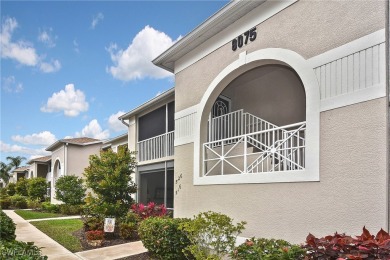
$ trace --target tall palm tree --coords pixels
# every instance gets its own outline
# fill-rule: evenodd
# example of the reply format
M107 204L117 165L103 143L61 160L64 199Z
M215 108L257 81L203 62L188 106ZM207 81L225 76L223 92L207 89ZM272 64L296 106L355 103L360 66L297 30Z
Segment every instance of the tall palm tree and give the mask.
M12 167L11 166L4 163L5 162L0 162L0 179L2 179L5 183L7 185L9 181L10 177L10 171Z
M19 168L23 160L26 160L26 158L21 156L17 156L13 157L12 156L9 156L5 158L10 161L9 166L14 167L14 169Z

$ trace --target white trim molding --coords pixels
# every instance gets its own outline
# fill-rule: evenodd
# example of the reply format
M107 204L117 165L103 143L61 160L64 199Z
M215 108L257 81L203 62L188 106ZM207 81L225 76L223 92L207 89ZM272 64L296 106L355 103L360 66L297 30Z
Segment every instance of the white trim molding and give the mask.
M285 1L266 1L262 4L254 9L259 11L253 11L248 13L243 17L236 21L231 25L230 25L228 30L217 31L220 32L208 40L198 46L194 49L178 59L175 63L174 72L175 74L185 69L216 50L221 47L228 43L243 32L252 28L262 23L268 19L291 5L298 0L287 0ZM234 19L233 17L228 19Z
M239 55L239 59L229 65L219 73L209 86L203 96L198 108L196 119L194 141L194 185L231 184L256 183L293 182L319 181L319 130L320 96L317 78L310 64L300 55L290 50L278 48L271 48L255 51L248 54L244 52ZM240 174L211 176L201 177L201 133L204 133L207 126L207 122L212 101L229 83L233 79L245 72L253 68L268 64L280 64L291 67L297 73L301 80L305 89L306 95L306 135L305 170L296 171L292 172L286 171L256 174Z
M198 110L198 106L196 105L191 107L190 107L175 113L175 136L174 145L177 146L194 142L194 132L196 115Z
M385 30L382 29L319 55L311 58L308 60L313 68L317 77L320 88L321 106L321 111L325 111L386 96L386 63L385 59L386 55L385 46Z

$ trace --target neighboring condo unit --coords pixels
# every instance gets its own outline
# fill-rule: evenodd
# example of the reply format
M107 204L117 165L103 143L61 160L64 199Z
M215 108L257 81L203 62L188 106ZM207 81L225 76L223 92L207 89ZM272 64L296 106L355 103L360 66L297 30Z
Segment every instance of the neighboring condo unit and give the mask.
M29 171L28 178L35 178L39 177L44 178L49 182L51 182L51 156L45 156L43 157L36 158L29 161L28 160L29 167Z
M23 178L27 179L29 176L30 167L28 166L22 166L17 168L12 171L12 176L9 181L11 183L16 183L19 179Z
M165 176L174 186L175 217L190 217L202 211L218 211L248 223L243 237L257 236L284 239L294 242L302 242L309 232L322 236L336 231L357 234L365 224L370 230L389 229L388 152L388 112L385 27L387 1L302 1L288 0L283 1L232 1L155 59L153 63L175 74L175 93L170 94L174 99L175 123L174 154L169 154L171 162L175 161L174 175ZM169 123L171 110L161 104L162 124L166 108L168 126L157 133L150 133L154 126L161 127L154 116L150 116L151 125L145 128L137 110L121 117L129 122L129 144L134 137L139 145L129 148L138 150L140 161L138 169L140 190L144 193L143 178L147 180L148 170L157 153L161 172L168 159L159 158L160 152L156 147L167 142L170 132ZM157 190L147 189L147 194L140 194L140 201L150 200Z
M110 149L111 149L115 152L117 152L119 147L123 146L127 147L128 145L128 134L126 133L119 136L104 141L101 149L104 151Z
M146 204L151 201L158 203L163 203L169 208L173 208L174 152L174 111L175 101L174 103L175 94L174 89L170 89L151 100L118 118L128 127L128 149L131 151L137 151L137 155L138 166L137 164L135 179L138 186L137 197L137 202Z
M85 137L78 138L62 139L57 141L53 144L49 146L46 150L51 152L51 203L57 203L54 197L55 187L55 183L57 179L61 176L70 175L74 175L79 177L83 177L83 173L85 168L89 165L89 156L95 154L99 154L102 146L103 141L96 139Z

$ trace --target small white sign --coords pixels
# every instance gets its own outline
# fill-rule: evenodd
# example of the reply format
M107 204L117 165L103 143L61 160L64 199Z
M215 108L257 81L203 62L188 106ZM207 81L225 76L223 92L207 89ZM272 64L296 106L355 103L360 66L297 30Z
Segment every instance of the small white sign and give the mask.
M110 233L114 232L115 226L115 218L105 218L104 227L104 232L112 232Z

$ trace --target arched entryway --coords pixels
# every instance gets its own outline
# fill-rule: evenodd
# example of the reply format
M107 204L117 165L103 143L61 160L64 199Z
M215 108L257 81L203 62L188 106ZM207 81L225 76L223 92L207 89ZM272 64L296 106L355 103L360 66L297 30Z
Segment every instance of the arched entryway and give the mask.
M194 158L194 184L258 183L277 182L314 181L319 180L319 92L318 83L313 70L305 59L296 53L289 50L279 49L265 49L248 54L242 53L239 59L228 66L218 75L210 85L203 97L198 110L199 115L198 120L199 132L195 135ZM217 116L213 115L216 103L221 98L229 101L230 107L224 110L230 112Z
M63 172L62 168L63 168L61 163L59 159L56 159L52 169L52 171L51 178L52 176L51 185L51 192L50 192L52 200L55 196L55 184L59 177L63 175L62 170ZM51 201L54 202L54 200Z
M235 174L305 170L305 158L306 102L305 91L299 76L290 67L279 65L271 64L257 67L242 74L229 83L214 102L210 114L208 126L207 142L203 143L203 176L209 176Z

